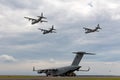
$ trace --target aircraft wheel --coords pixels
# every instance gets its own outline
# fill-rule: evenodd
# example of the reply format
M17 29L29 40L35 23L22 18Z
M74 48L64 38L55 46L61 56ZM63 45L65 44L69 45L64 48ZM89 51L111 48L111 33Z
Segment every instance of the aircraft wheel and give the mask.
M69 76L76 76L76 74L72 72L67 75Z
M75 73L71 73L71 76L76 76L76 74Z

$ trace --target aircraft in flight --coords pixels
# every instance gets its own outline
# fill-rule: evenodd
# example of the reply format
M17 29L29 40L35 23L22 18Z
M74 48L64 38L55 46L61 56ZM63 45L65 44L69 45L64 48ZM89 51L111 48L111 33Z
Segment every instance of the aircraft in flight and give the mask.
M28 21L32 21L31 25L32 23L32 25L38 23L39 22L43 23L41 22L48 22L41 19L48 19L42 15L44 14L42 13L41 12L41 16L36 16L39 18L37 19L36 19L28 17L24 17L24 18L30 20Z
M35 67L33 67L33 71L37 71L38 74L45 73L47 77L48 76L75 76L77 75L73 72L75 71L88 71L91 69L89 68L86 70L81 70L79 69L83 66L79 66L79 64L84 54L85 56L85 54L92 55L96 55L93 53L79 52L72 52L76 54L76 55L71 65L69 66L62 67L58 68L44 69L40 69L36 70Z
M88 34L86 33L98 32L99 32L98 29L103 29L101 28L100 28L99 23L95 29L92 29L83 27L84 30L85 28L85 33Z
M57 33L54 31L57 29L54 29L54 25L51 26L53 27L48 30L39 28L37 29L43 31L43 34L53 33Z

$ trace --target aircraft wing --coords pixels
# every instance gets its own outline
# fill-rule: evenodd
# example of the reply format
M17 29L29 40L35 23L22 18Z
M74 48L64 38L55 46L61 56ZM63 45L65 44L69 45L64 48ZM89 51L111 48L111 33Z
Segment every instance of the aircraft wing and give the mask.
M47 30L39 28L38 29L39 30L44 31L48 31Z
M24 17L25 19L32 20L32 21L35 20L37 20L32 18L26 17Z
M47 19L46 17L42 17L42 18Z
M51 33L57 33L55 31L51 31Z
M45 69L35 70L35 67L33 67L33 71L37 71L39 73L46 73L52 71L57 71L59 69Z
M91 30L91 29L83 27L83 29L87 30Z
M43 70L38 70L38 72L40 72L44 73L50 71L57 71L57 69L41 69Z
M43 22L49 22L47 21L41 20L40 22L42 23Z

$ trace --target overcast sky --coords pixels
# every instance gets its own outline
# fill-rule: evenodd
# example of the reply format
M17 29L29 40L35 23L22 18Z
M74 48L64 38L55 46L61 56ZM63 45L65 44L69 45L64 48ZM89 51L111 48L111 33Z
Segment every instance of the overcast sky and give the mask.
M120 75L120 34L120 0L51 0L0 0L0 74L5 75L15 75L13 74L20 75L36 75L37 73L32 71L32 67L35 66L39 69L44 68L58 67L62 66L69 65L71 64L73 60L75 55L71 52L79 51L92 52L97 54L93 56L84 56L80 64L80 65L85 66L85 68L89 66L91 67L91 71L87 72L77 72L77 74L89 74L89 75L93 74L97 74L99 75L103 74L108 75ZM46 23L40 23L33 25L27 20L23 18L26 16L36 18L41 15L42 11L43 12L45 17L47 17L48 22ZM102 29L98 32L87 34L84 33L84 31L83 27L86 27L93 28L97 26L98 23ZM53 25L54 25L57 33L48 34L44 35L37 29L40 28L48 29Z

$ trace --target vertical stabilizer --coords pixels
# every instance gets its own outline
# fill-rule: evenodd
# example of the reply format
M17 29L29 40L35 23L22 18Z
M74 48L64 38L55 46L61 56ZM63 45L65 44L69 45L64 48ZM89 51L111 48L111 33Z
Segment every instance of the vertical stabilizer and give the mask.
M92 53L80 52L72 52L76 54L76 55L71 65L74 66L78 66L84 54L95 55Z

